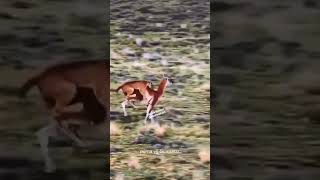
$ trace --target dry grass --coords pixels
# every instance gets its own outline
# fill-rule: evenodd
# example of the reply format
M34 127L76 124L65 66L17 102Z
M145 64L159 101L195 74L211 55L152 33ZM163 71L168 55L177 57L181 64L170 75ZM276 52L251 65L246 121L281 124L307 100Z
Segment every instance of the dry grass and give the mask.
M153 130L155 135L158 137L164 137L168 134L167 133L168 126L166 125L161 126L157 124L150 124L146 125L140 128L139 131L141 134L145 134L145 133L150 131Z
M164 137L166 134L167 126L158 126L154 129L155 131L155 135L158 137Z
M136 169L140 169L141 167L141 165L139 161L139 158L135 156L130 156L127 162L128 166L128 167Z
M205 138L209 137L210 130L206 129L204 129L201 127L196 125L191 128L193 129L186 127L171 127L171 128L176 136L195 137L199 138L201 137Z

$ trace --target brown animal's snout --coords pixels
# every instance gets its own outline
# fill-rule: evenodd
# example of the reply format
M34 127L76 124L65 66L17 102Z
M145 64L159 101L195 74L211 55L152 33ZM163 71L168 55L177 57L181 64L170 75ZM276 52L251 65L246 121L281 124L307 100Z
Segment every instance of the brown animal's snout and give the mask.
M174 83L174 79L173 78L165 77L165 78L167 81L168 85L172 85Z
M168 80L172 85L174 83L174 79L172 78L168 78Z

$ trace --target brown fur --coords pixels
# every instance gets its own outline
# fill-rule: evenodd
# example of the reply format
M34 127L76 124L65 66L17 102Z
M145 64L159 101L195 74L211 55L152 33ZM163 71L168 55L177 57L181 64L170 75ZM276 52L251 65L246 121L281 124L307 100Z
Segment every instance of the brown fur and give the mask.
M167 79L162 79L160 82L159 86L157 90L155 90L149 87L144 88L146 89L141 89L139 90L141 94L144 97L146 105L150 104L151 106L150 112L159 101L162 96L163 96L165 89L166 88L168 83ZM136 98L132 98L133 100L138 101L140 100Z
M20 92L21 97L25 96L30 89L35 86L38 87L40 93L48 108L52 113L57 123L55 121L51 122L46 126L40 129L36 134L39 141L42 155L44 159L46 172L54 172L56 169L52 159L49 154L48 144L51 137L57 137L57 128L59 128L63 134L67 136L79 146L84 147L88 145L81 140L77 132L78 128L82 125L95 124L102 122L109 116L109 109L108 105L109 99L109 63L105 60L98 60L96 61L83 61L60 64L46 68L40 73L27 80L25 84L21 87ZM82 104L82 107L77 106Z
M99 124L103 122L104 122L105 117L106 113L105 107L99 102L94 94L93 89L85 87L81 87L77 86L76 89L76 95L68 105L71 105L76 103L80 103L83 105L83 109L79 112L73 113L63 113L58 115L60 116L56 116L56 120L61 124L62 121L65 121L71 119L76 119L78 123L74 124L70 121L68 128L78 137L80 137L78 133L78 131L80 124Z
M76 86L89 87L93 89L94 93L101 104L103 104L106 109L106 116L110 115L109 114L109 108L107 108L107 104L109 101L109 97L107 92L109 89L109 64L104 60L99 60L95 61L82 61L63 64L52 66L45 69L45 70L29 79L21 88L20 93L21 97L25 96L28 91L34 86L37 86L42 96L48 107L53 113L55 115L68 112L67 107L72 100L76 93ZM71 112L78 110L70 109Z
M135 93L135 89L141 91L139 90L143 90L147 87L151 87L151 82L142 80L139 80L135 81L131 81L124 83L117 88L116 90L117 92L121 89L124 95L129 98L130 97L135 97L137 92L137 90ZM132 96L133 95L135 96Z
M103 105L99 102L94 94L93 90L91 88L83 87L78 87L77 85L76 93L75 97L72 100L68 105L72 105L77 103L81 103L83 106L82 110L79 112L63 113L55 118L59 120L57 121L63 121L68 119L75 119L84 120L86 124L87 123L98 124L104 122L105 114L105 110L106 111Z
M147 109L145 121L147 121L147 119L149 115L159 101L162 96L163 96L165 89L166 88L168 84L173 82L173 80L168 78L163 78L160 82L158 89L156 90L153 89L148 86L144 87L146 88L135 89L134 94L134 96L126 97L126 101L127 100L131 102L135 102L137 101L139 102L143 102L146 106L147 104Z

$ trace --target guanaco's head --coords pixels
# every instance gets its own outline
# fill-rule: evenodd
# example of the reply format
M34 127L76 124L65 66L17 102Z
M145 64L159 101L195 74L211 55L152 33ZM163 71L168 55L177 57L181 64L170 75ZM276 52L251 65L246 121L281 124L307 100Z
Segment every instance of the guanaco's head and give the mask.
M172 85L174 82L173 78L170 78L164 74L163 75L163 80L165 80L167 85L168 86Z

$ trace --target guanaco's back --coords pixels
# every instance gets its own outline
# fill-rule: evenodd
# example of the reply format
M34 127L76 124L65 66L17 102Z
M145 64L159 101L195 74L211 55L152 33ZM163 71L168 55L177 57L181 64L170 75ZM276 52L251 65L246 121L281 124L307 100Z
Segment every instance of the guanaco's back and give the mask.
M133 95L136 89L137 90L142 91L148 87L151 87L151 82L143 80L139 80L135 81L131 81L124 83L117 88L116 90L117 92L121 89L125 96L130 97L130 95Z

